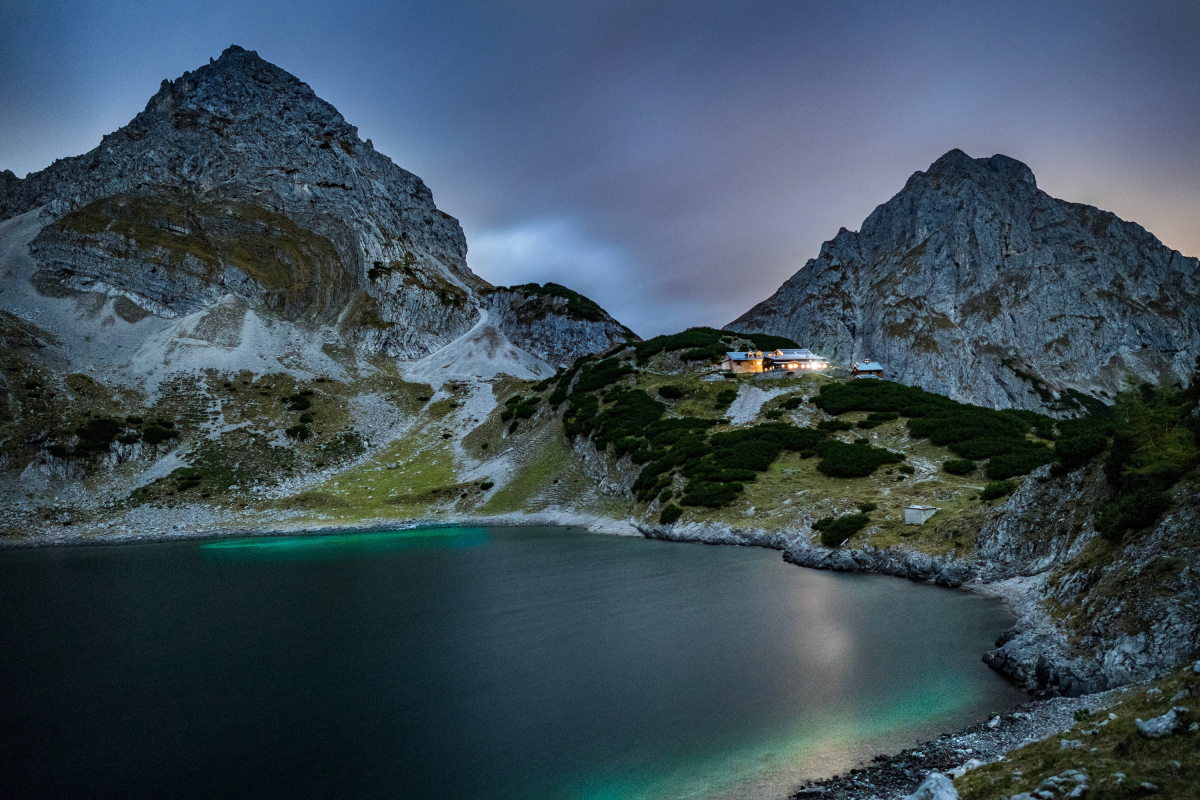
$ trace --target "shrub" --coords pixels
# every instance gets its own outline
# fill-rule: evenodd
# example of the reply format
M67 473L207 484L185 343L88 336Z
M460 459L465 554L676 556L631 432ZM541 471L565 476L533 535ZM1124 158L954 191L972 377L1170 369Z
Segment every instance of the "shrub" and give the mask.
M995 456L989 460L986 471L989 479L994 481L1003 480L1013 477L1027 474L1040 466L1051 462L1054 458L1053 451L1049 448L1039 445L1034 445L1021 448L1009 453Z
M707 346L685 350L680 355L681 360L686 361L703 361L718 362L722 360L727 350L726 345L718 342Z
M989 466L989 476L999 479L1027 473L1054 458L1049 449L1026 440L1026 434L1032 430L1048 433L1053 423L1049 418L1032 412L1016 410L999 411L956 402L946 397L888 381L853 381L845 383L826 384L812 402L831 415L854 410L873 412L858 425L867 429L900 416L909 417L908 428L913 437L927 438L935 445L946 446L962 460L994 459Z
M988 501L1011 494L1019 486L1018 482L1011 480L1003 480L1001 481L992 481L987 484L980 493L980 499L984 501Z
M968 459L950 459L943 463L943 470L947 473L955 475L965 475L969 474L975 470L977 466L975 461Z
M634 346L637 362L644 364L657 353L684 350L693 350L712 347L732 338L732 334L712 328L696 327L676 334L660 336L638 343Z
M494 487L494 482L490 481L485 481L480 484L479 487L482 491L487 491Z
M520 290L527 295L541 296L562 298L567 300L566 308L569 315L578 319L596 322L604 320L606 315L602 308L592 300L564 286L554 283L547 283L540 285L532 283L509 287L514 291Z
M828 476L845 478L869 476L880 466L890 463L898 463L904 459L904 455L866 444L847 444L835 441L824 442L817 450L822 457L817 469Z
M674 504L669 504L664 506L660 513L659 520L661 524L668 525L672 524L680 518L683 512L681 508Z
M290 427L285 430L286 435L299 441L303 441L310 437L311 432L307 425L299 424L294 426Z
M95 452L104 451L108 449L119 433L121 426L117 420L105 417L92 418L85 424L76 429L75 433L80 438L76 447L76 451Z
M1064 474L1078 468L1102 453L1108 445L1108 439L1104 434L1097 432L1087 432L1076 436L1066 437L1061 437L1056 441L1054 451L1057 460L1053 469L1054 474Z
M681 399L685 394L684 390L676 385L669 384L658 387L658 395L667 399Z
M588 392L598 390L614 383L625 376L633 373L633 368L630 364L620 361L617 357L613 357L589 364L582 369L579 379L574 389L574 393Z
M783 402L780 407L785 410L795 410L802 404L803 398L799 396L793 396Z
M716 508L730 504L744 488L743 484L735 481L727 483L701 480L689 480L683 496L680 501L683 505L704 506Z
M306 412L302 413L298 419L299 423L304 424L310 423L314 421L314 414Z
M289 410L296 411L303 411L311 408L311 402L309 398L310 392L305 393L301 392L282 399Z
M850 430L853 426L845 421L835 419L833 420L823 420L816 425L817 429L831 433L844 430Z
M813 529L818 532L821 543L829 547L835 547L839 546L869 523L869 517L864 513L833 517L825 517L813 524Z
M877 504L873 502L865 502L857 504L859 511L865 514L874 511L878 508Z
M143 429L142 436L144 442L151 445L156 445L168 440L178 437L178 432L153 423L148 425Z
M764 351L769 351L777 349L798 349L799 345L791 339L786 337L762 333L738 333L740 337L748 339L754 343L756 349Z
M864 429L868 429L876 427L887 422L895 420L899 418L899 413L894 411L887 411L883 412L874 412L869 414L867 418L858 422L858 427Z
M508 427L506 431L510 434L515 433L518 428L519 422L518 420L514 419Z
M901 464L896 468L900 472L909 475L915 474L915 468L910 465L906 464Z
M125 421L127 425L136 426L141 425L144 421L142 417L138 416L128 416Z
M1159 489L1151 487L1141 487L1131 492L1121 495L1102 506L1097 515L1096 529L1108 542L1119 543L1128 531L1139 531L1152 525L1160 515L1169 509L1171 504L1169 495Z
M717 396L714 402L714 407L719 410L727 408L733 403L737 396L738 392L734 389L727 388L720 391Z

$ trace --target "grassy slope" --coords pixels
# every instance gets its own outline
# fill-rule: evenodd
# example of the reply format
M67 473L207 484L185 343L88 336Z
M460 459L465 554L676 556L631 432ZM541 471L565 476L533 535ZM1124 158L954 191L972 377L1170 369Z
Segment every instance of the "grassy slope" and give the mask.
M971 771L955 782L963 800L987 800L1036 790L1041 781L1070 769L1086 770L1090 778L1087 800L1114 800L1152 795L1169 800L1194 800L1200 786L1200 730L1189 732L1188 727L1200 718L1200 679L1189 664L1157 682L1130 687L1112 707L1090 719L1080 721L1067 731L1013 751L1005 760ZM1147 739L1137 731L1135 719L1147 720L1165 713L1174 706L1188 707L1180 733L1158 740ZM1082 741L1081 749L1062 749L1061 740ZM1190 691L1190 696L1171 702L1179 691ZM1142 783L1152 784L1155 789L1143 788ZM1159 693L1147 693L1156 687Z

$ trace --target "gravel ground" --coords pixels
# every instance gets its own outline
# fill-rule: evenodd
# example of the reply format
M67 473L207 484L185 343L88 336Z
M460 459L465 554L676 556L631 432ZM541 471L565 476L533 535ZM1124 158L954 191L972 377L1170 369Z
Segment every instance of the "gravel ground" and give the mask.
M792 800L859 800L903 798L912 793L931 771L949 773L974 759L983 764L1001 760L1009 751L1067 729L1074 723L1074 713L1083 707L1096 712L1111 705L1124 690L1119 689L1076 698L1056 698L1027 703L1009 712L892 755L878 755L871 764L831 778L810 782L793 793Z

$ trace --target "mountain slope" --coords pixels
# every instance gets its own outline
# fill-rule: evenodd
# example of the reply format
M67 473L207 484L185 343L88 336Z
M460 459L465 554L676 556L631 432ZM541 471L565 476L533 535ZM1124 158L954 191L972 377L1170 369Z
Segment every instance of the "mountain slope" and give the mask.
M963 400L995 407L1077 410L1081 394L1099 398L1115 394L1132 382L1173 383L1186 380L1200 351L1200 262L1168 248L1141 227L1093 207L1058 200L1039 190L1028 166L1002 155L976 160L955 149L911 177L901 192L876 209L857 232L843 230L773 295L727 326L728 330L785 335L844 363L869 357L884 362L890 378Z

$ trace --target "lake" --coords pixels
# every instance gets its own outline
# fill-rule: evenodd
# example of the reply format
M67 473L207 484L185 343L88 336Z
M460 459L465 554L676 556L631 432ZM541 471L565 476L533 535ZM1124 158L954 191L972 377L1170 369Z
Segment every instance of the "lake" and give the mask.
M270 537L0 552L0 795L25 797L570 798L782 797L803 778L840 771L884 749L897 749L1020 703L1026 696L985 667L979 657L1013 619L994 599L884 577L820 572L787 565L776 551L679 544L561 529L434 528L381 533Z

